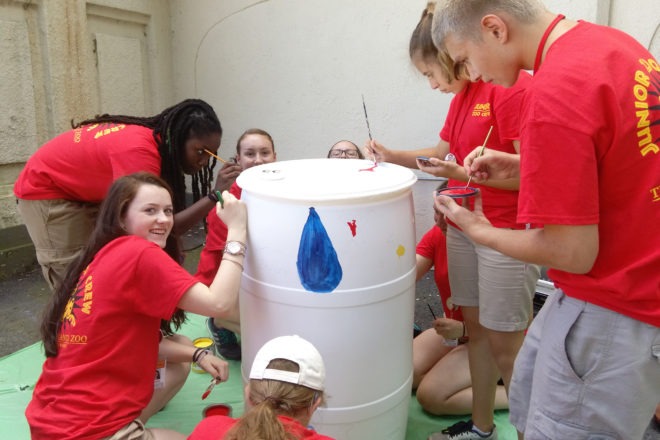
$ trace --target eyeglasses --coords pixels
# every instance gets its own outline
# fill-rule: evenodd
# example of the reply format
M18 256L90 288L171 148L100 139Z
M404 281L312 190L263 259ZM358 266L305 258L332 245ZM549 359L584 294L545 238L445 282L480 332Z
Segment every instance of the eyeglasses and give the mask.
M338 158L344 155L349 158L355 158L359 157L358 151L356 150L350 149L346 150L342 149L334 149L330 151L330 157L333 158Z

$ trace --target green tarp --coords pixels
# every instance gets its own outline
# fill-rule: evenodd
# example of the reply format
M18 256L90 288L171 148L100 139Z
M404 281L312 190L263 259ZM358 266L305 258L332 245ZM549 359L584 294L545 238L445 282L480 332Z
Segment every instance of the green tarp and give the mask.
M25 440L30 438L28 426L24 416L24 411L31 397L34 385L40 373L44 357L39 343L38 343L0 359L0 438L8 440ZM183 388L164 409L149 421L148 426L167 428L188 434L201 419L203 409L209 404L222 402L231 404L235 416L240 416L243 411L243 388L239 361L230 361L230 381L217 385L206 401L200 398L210 381L210 376L192 372ZM406 440L425 440L428 435L467 417L442 417L430 416L422 410L414 396L411 395ZM515 430L508 421L508 411L499 411L494 415L500 440L513 440L517 438ZM189 319L180 332L193 339L202 336L207 336L203 318L189 313Z

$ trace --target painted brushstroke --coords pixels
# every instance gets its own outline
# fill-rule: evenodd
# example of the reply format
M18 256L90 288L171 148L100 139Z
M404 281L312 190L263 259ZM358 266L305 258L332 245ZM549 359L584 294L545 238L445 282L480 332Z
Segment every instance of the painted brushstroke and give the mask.
M356 221L354 218L351 222L347 222L348 225L351 231L352 236L355 237L357 232L357 228Z
M297 264L298 273L301 283L305 289L318 293L325 293L333 291L342 279L342 269L335 250L329 237L315 209L310 206L308 219L302 231L298 253Z
M377 166L377 162L374 162L374 165L368 168L359 169L358 172L365 171L373 172Z

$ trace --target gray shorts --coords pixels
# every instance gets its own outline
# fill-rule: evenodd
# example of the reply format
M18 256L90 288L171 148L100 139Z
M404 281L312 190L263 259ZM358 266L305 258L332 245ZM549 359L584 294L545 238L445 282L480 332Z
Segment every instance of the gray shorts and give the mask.
M448 225L447 238L448 270L453 303L460 306L479 307L479 321L482 326L491 330L507 332L521 331L527 328L532 314L532 305L537 281L540 275L540 266L525 263L507 256L490 248L476 244L457 228Z
M640 439L660 399L660 328L640 322L610 310L566 296L559 290L549 296L530 328L515 363L509 395L511 421L527 440L548 439Z

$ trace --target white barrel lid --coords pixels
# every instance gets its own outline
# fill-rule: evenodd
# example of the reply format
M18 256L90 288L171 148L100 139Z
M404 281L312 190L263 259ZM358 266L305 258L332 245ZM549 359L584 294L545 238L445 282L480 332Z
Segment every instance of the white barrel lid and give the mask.
M305 159L275 162L252 167L242 172L237 179L237 183L243 191L268 197L296 201L326 201L358 199L399 192L411 187L418 179L409 168L387 163L380 163L375 167L373 161L356 159L322 159Z

